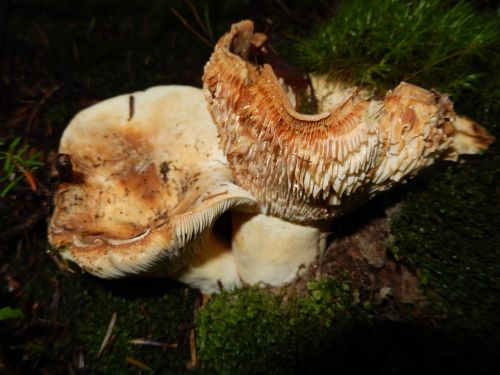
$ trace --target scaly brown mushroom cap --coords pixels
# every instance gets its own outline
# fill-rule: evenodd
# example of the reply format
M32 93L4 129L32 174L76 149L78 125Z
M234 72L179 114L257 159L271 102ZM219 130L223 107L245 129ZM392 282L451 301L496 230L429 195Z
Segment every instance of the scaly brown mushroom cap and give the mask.
M354 89L338 103L323 113L312 115L303 115L294 110L271 66L252 63L250 52L262 39L260 34L254 34L252 21L243 21L232 26L230 32L221 37L205 69L203 78L209 109L221 135L221 143L238 184L253 194L261 204L264 212L294 221L303 222L332 218L352 209L355 205L407 178L414 176L420 169L433 163L436 158L456 159L458 152L474 153L487 147L492 139L485 130L463 118L458 117L452 109L452 103L446 95L428 91L410 84L402 83L382 100L364 100Z
M55 197L55 210L49 225L49 241L65 257L77 263L88 272L101 277L108 278L161 269L163 273L177 272L202 246L206 231L217 217L231 207L239 205L255 205L252 196L231 183L232 177L225 158L219 149L217 132L207 111L202 90L183 86L164 86L110 99L83 110L73 119L63 134L60 146L61 178L68 180L59 184Z

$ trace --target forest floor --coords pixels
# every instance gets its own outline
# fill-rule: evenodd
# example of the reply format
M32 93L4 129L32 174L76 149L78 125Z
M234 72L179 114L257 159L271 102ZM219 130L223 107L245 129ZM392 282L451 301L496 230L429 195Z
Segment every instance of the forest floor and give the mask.
M280 50L293 42L292 35L306 35L319 20L334 14L334 6L325 2L242 1L194 2L121 0L95 1L5 0L0 13L0 133L2 162L0 217L0 373L15 374L33 373L54 374L79 373L191 373L203 370L197 359L196 330L215 322L199 311L204 299L200 293L172 281L142 278L112 281L99 280L61 261L51 250L46 237L47 223L53 208L53 195L59 179L54 167L59 139L66 125L79 110L110 97L157 85L182 84L201 87L201 75L217 38L235 22L249 17L255 21L257 29L268 34ZM318 366L299 363L310 372L322 365L335 366L342 373L411 373L420 371L445 373L452 369L461 374L473 369L487 374L498 361L498 313L490 311L498 306L500 266L498 223L500 192L498 147L489 153L454 167L438 165L440 180L450 188L447 193L426 174L408 186L380 196L353 214L334 223L336 230L329 251L301 278L284 291L269 291L286 299L295 294L314 295L321 303L327 290L355 291L345 306L358 306L364 301L371 306L362 306L363 323L358 327L349 326L336 337L318 356ZM461 245L462 238L453 230L443 239L474 253L474 247L488 249L490 266L483 276L466 275L463 284L478 278L486 291L474 300L475 290L453 295L454 300L470 301L472 308L456 307L456 324L443 324L455 305L441 302L438 309L426 309L427 302L441 301L440 289L432 295L433 284L422 279L422 275L432 279L434 269L422 267L404 254L404 247L421 240L418 231L404 238L391 232L391 225L422 227L425 232L448 224L435 215L421 214L416 225L407 212L426 206L451 217L449 224L461 223L459 216L470 207L458 206L448 210L433 206L436 200L445 201L451 195L462 202L468 200L480 214L481 229L464 220L471 244ZM323 289L322 276L349 280L349 284L335 284L335 289ZM223 367L236 369L234 373L253 373L244 366ZM469 189L472 180L483 180L483 187ZM234 302L234 296L223 294L220 301ZM272 367L279 373L288 366L276 363ZM216 349L200 349L209 358ZM19 155L6 166L6 155ZM243 298L261 300L249 291ZM409 195L410 199L406 211L401 207ZM213 303L213 317L233 310L218 313ZM267 360L287 360L277 355ZM293 355L306 349L299 345ZM484 301L487 309L475 308ZM451 277L462 277L451 270ZM427 221L433 229L420 224Z

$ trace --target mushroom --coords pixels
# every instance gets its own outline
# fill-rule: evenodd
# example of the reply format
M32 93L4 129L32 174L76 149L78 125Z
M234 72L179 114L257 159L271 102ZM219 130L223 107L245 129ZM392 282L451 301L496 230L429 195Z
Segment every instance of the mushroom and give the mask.
M483 128L454 112L448 96L403 82L381 99L366 99L356 88L346 89L334 84L315 88L316 92L324 93L318 103L329 103L332 107L322 108L319 114L308 115L297 112L290 101L289 95L270 65L257 63L256 50L264 48L262 34L254 33L252 21L243 21L232 26L230 31L220 38L210 59L205 68L203 80L210 112L219 132L221 144L237 184L252 194L260 204L262 213L289 223L279 230L279 237L288 241L274 241L268 246L264 245L269 232L257 222L260 216L244 219L244 227L253 225L258 228L251 245L240 244L238 232L233 235L233 252L239 269L249 264L258 264L263 255L296 260L301 246L304 254L311 250L306 247L313 247L316 254L324 250L324 221L344 214L374 195L414 176L422 169L438 159L456 160L459 153L477 153L486 148L494 140ZM290 243L300 243L295 252L289 253ZM296 225L310 230L296 231ZM306 264L312 257L306 256ZM312 236L319 241L311 241Z
M57 166L61 179L55 197L55 209L49 225L49 241L63 257L75 262L89 273L106 278L143 274L171 277L207 292L234 288L244 283L281 285L292 280L324 250L329 219L349 211L375 194L409 178L438 158L455 160L458 153L477 153L492 143L492 137L478 125L453 113L451 102L446 96L403 83L381 100L367 99L356 90L324 84L314 78L320 102L332 105L328 110L315 115L300 114L291 106L295 99L293 91L286 90L269 65L261 66L251 62L250 52L265 48L265 35L253 33L253 23L243 20L221 38L205 68L204 81L208 113L201 89L179 86L158 87L106 100L77 114L63 134ZM233 219L231 243L219 238L212 228L215 220L227 210L232 210Z
M153 275L168 275L206 292L218 291L220 283L227 290L241 284L229 246L210 230L214 222L221 214L232 207L243 206L249 209L255 206L255 199L248 193L234 184L226 159L218 147L218 135L206 108L202 89L182 86L163 86L113 98L94 105L78 113L65 130L60 143L60 156L57 164L61 179L55 195L55 209L48 228L49 242L60 252L61 256L76 263L87 272L107 279L141 273Z

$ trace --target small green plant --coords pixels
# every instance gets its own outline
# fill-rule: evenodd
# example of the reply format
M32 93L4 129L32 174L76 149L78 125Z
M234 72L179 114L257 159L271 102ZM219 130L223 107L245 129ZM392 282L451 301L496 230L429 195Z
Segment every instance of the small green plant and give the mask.
M36 184L33 178L32 173L44 164L40 159L41 157L41 151L29 152L30 145L21 143L22 137L16 137L9 145L5 140L0 140L0 162L2 165L2 173L0 176L0 197L4 197L24 178L33 190L36 190Z
M6 306L8 307L4 307L0 308L0 321L11 319L22 319L24 318L24 314L21 310L16 308L14 309L10 307Z

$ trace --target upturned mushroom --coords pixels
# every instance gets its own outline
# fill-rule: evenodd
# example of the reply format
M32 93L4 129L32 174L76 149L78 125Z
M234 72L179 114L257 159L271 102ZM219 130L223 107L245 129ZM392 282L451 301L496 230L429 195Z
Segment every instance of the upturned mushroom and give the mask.
M453 159L460 153L477 153L493 141L484 129L453 112L451 102L446 96L403 83L381 100L368 100L354 91L322 84L315 87L316 91L324 90L319 102L332 105L328 110L316 115L299 114L288 100L294 98L291 92L286 93L271 66L251 63L250 50L262 48L265 36L253 33L253 23L245 21L232 26L231 32L222 37L205 69L205 94L214 123L210 117L200 89L179 86L159 87L110 99L80 112L71 122L62 137L58 165L61 182L55 195L55 210L49 226L49 241L65 258L75 262L88 272L100 277L111 278L139 274L170 276L206 292L219 291L220 285L228 289L247 283L280 285L292 280L324 250L328 220L349 211L375 194L409 178L438 158ZM230 245L219 239L212 230L213 222L228 209L233 210L233 231Z
M229 246L212 232L211 228L215 220L229 208L238 206L255 207L255 200L251 195L234 184L226 159L218 147L218 136L207 109L201 89L181 86L164 86L113 98L94 105L78 113L65 130L61 140L58 168L62 180L55 195L55 209L48 228L49 240L63 257L77 263L84 270L99 277L112 278L137 274L168 275L206 292L218 291L220 283L224 288L230 289L241 284Z
M322 237L324 221L346 213L378 192L383 191L414 176L423 168L430 165L437 159L456 160L459 153L476 154L489 146L493 139L485 130L473 122L456 114L449 97L404 82L380 100L363 98L356 89L345 90L333 85L315 89L325 93L318 103L330 103L330 108L320 108L320 114L308 115L298 113L290 101L290 93L278 78L270 65L256 63L259 59L251 54L261 48L265 39L262 34L254 33L252 21L243 21L232 26L230 32L221 37L205 69L203 80L210 112L219 132L221 144L237 184L255 196L263 213L299 226L303 231L280 229L280 236L288 240L268 246L240 246L237 224L233 240L233 250L237 264L242 257L248 264L258 264L263 257L277 254L287 258L290 244L300 243L305 254L311 246L317 254L324 249ZM260 216L244 219L245 227L256 226L262 238L266 238L268 230L258 223Z

